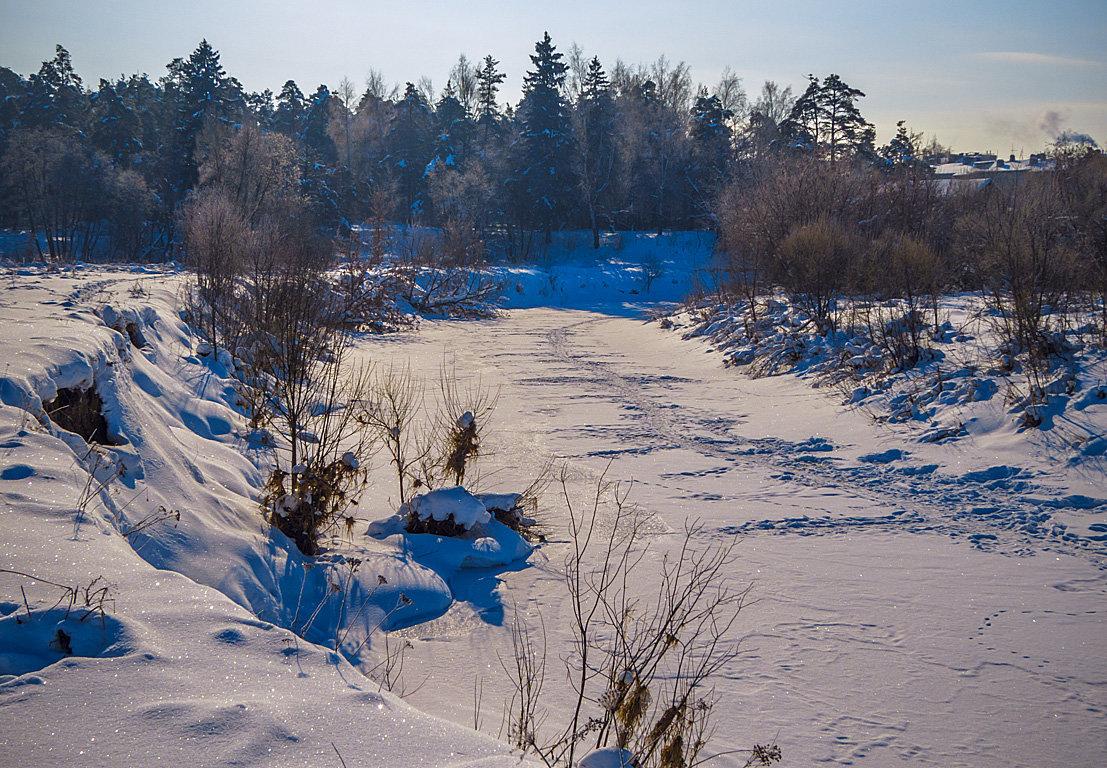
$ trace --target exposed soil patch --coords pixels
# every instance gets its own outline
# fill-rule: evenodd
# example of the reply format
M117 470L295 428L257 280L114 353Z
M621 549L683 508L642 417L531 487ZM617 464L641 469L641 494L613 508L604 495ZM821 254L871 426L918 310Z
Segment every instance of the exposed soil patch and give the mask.
M83 438L86 442L104 445L117 445L118 441L114 440L109 436L107 423L102 414L103 402L93 387L86 390L71 388L59 389L56 398L44 404L45 410L56 425Z

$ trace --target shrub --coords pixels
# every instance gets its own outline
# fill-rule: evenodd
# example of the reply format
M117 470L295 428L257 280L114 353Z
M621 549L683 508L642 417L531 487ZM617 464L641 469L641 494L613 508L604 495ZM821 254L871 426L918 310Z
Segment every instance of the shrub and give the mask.
M699 550L693 545L700 529L689 525L673 557L663 560L655 598L636 598L626 586L640 579L637 568L643 559L643 516L627 503L626 491L601 483L587 508L573 507L564 474L561 487L569 508L569 551L564 566L573 639L565 664L575 696L562 729L549 742L539 733L547 715L540 705L545 672L544 643L516 617L513 633L514 665L505 665L516 691L508 706L509 736L517 747L538 754L547 765L575 765L575 759L592 748L614 747L631 752L643 768L666 768L698 764L711 734L711 715L715 702L709 687L711 677L736 656L738 642L730 636L747 593L731 589L725 577L733 561L732 546ZM588 703L598 704L598 710L586 711Z
M781 281L794 302L809 312L821 332L825 333L835 329L838 302L849 283L850 275L861 247L857 238L835 221L821 217L813 223L795 227L779 246L777 264Z
M1031 179L1014 188L989 190L977 211L971 212L958 222L961 247L979 263L984 292L997 320L996 329L1014 352L1028 362L1033 377L1050 370L1050 358L1059 351L1053 333L1063 327L1072 308L1078 281L1077 235L1066 211L1055 179Z

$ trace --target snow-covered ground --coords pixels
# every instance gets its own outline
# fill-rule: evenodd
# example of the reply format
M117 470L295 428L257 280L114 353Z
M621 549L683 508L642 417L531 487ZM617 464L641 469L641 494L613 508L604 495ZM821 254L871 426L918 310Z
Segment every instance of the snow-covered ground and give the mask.
M722 366L722 355L638 320L589 311L536 309L466 326L461 342L450 324L428 323L417 333L376 353L410 355L431 370L447 347L464 367L496 372L502 384L496 457L510 477L552 455L563 459L580 473L575 493L581 498L598 475L635 480L631 498L654 515L658 559L688 518L704 522L701 545L741 539L735 579L753 583L753 601L741 614L745 653L720 679L719 748L739 748L777 739L789 764L1028 766L1049 764L1061 753L1071 765L1098 766L1107 754L1104 645L1105 551L1095 534L1075 543L1053 533L1050 519L1072 519L1085 527L1102 513L1063 502L1075 493L1103 495L1103 467L1064 468L1047 447L1033 444L921 444L791 377L747 379ZM504 692L495 660L458 679L452 659L509 653L503 630L505 606L546 627L552 648L567 640L567 605L558 572L565 550L563 512L551 501L543 519L555 533L531 568L481 580L441 618L400 632L415 644L408 672L427 684L410 699L422 708L470 723L474 685L482 685L485 701L497 701ZM719 765L742 765L736 756L720 759Z
M5 272L0 303L4 363L0 375L0 711L0 765L237 765L514 766L520 763L504 744L418 712L386 692L332 650L336 644L353 657L372 627L408 623L441 613L449 605L448 566L433 571L396 547L362 536L357 549L310 562L266 523L257 502L267 460L236 409L237 393L225 365L193 354L196 345L178 310L179 274L149 270L82 269L65 275L34 268ZM90 446L44 417L59 389L91 387L100 394L110 446Z
M500 391L476 491L517 492L552 458L569 468L569 498L585 499L600 476L633 482L630 498L650 515L650 551L640 567L655 571L689 519L702 522L697 546L740 542L732 579L753 589L739 621L743 652L717 679L717 751L777 741L788 765L1099 766L1107 759L1107 572L1105 467L1101 455L1077 461L1046 432L999 427L935 444L901 423L886 423L793 375L751 379L728 367L709 335L686 340L642 312L713 280L709 243L641 237L621 245L630 269L576 250L535 268L508 268L507 311L489 320L422 320L417 330L359 340L357 354L382 364L404 361L433 380L445 361ZM178 275L89 269L67 276L31 269L4 273L0 309L6 361L0 372L0 534L5 544L0 568L34 574L35 580L1 572L0 691L0 764L157 764L339 765L336 749L348 765L515 765L506 747L460 726L498 734L510 686L499 663L511 657L510 625L516 615L546 633L549 672L544 700L555 722L569 695L560 666L568 638L568 600L559 570L566 552L566 511L555 492L544 495L536 515L547 540L526 558L486 568L463 568L433 543L361 524L313 567L265 523L255 501L267 463L237 414L230 370L199 356L175 306ZM35 417L54 389L96 379L111 432L128 442L96 453ZM384 625L353 658L366 672L380 660L384 637L406 647L402 682L413 711L328 649L346 624L328 583L351 579L349 603L368 607L339 645L349 654L376 624ZM110 584L111 603L84 621L81 606L64 619L52 605L63 591L43 580L84 588L100 575ZM386 520L394 511L388 466L380 459L356 515L361 521ZM1107 405L1092 401L1079 411L1089 431L1107 428ZM124 537L160 507L182 515ZM147 343L137 348L125 331L128 317ZM103 492L86 481L91 467L107 482ZM73 655L62 655L56 629L71 639ZM737 754L718 758L718 766L743 765ZM646 290L643 260L658 272ZM310 643L279 627L301 628Z

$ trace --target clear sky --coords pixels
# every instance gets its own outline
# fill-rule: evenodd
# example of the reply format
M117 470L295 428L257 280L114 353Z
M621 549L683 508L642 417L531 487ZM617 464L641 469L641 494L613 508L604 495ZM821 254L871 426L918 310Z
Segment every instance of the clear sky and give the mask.
M629 63L649 63L661 55L690 64L695 79L711 86L729 64L753 95L768 78L802 91L806 74L836 74L868 95L860 103L864 115L877 124L881 143L891 137L897 120L960 150L1037 151L1061 128L1089 134L1102 145L1107 143L1107 0L1019 1L781 0L753 3L718 0L623 0L565 0L543 3L502 0L358 2L351 0L267 1L0 0L0 64L27 76L53 55L55 43L65 45L85 83L94 87L99 78L142 72L158 78L171 58L187 56L205 36L221 54L224 67L250 90L274 89L293 78L306 93L322 82L333 88L345 75L359 85L371 68L398 84L427 75L440 89L459 53L476 60L491 52L508 76L502 96L515 101L536 40L548 29L560 51L575 43L609 67L618 57Z

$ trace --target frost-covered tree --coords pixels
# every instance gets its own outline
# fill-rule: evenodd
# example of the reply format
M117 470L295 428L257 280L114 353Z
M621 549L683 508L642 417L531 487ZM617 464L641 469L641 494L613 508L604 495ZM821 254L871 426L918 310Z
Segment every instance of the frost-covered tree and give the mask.
M478 68L462 53L450 72L449 81L453 85L454 96L465 111L467 116L473 116L478 106L479 91Z

